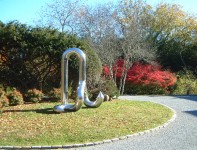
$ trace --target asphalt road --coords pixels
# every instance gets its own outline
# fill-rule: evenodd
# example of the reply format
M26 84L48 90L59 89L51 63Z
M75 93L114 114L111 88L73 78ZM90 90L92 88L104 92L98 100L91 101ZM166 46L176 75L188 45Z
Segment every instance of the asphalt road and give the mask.
M75 148L73 149L86 150L197 150L197 96L121 96L120 99L136 100L145 101L150 101L160 103L168 106L175 110L177 115L176 119L164 128L160 129L159 130L142 135L133 137L126 139L94 146Z

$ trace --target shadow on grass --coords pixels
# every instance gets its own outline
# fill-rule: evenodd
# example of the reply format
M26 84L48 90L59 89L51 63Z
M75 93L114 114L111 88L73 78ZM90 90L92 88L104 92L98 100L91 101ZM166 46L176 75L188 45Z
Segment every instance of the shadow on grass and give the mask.
M81 109L97 109L93 107L92 107L82 106Z
M22 110L16 110L18 109L12 110L4 110L3 113L7 113L11 112L15 113L20 112L25 112L23 113L28 112L26 113L30 112L34 112L44 114L61 114L59 113L54 111L53 108L43 108L41 109L36 109ZM96 108L91 108L84 106L82 106L81 109L94 109ZM70 111L66 111L61 113L69 113L74 112L72 111L68 112Z
M23 112L25 113L32 112L44 114L61 114L59 113L54 111L53 108L42 108L38 109L40 108L36 109L8 109L10 108L3 110L3 113L7 113L12 112L12 113ZM94 108L84 106L82 106L81 109L96 109ZM65 113L76 112L74 111L70 110L72 111L67 111L61 113Z
M53 111L53 108L45 108L43 109L36 109L22 110L4 110L3 113L14 112L12 113L21 112L25 112L23 113L28 112L33 112L45 114L59 114L57 112Z
M46 108L44 109L38 109L37 108L36 113L47 114L60 114L56 112L52 109L54 108Z

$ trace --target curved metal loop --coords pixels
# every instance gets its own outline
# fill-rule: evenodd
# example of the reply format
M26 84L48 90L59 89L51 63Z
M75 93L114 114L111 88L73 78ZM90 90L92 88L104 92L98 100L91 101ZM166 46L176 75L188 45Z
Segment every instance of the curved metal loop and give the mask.
M85 91L84 104L88 107L95 108L99 107L102 103L104 99L104 96L101 91L100 91L96 99L96 101L90 101L88 97L88 93L86 92Z
M103 101L104 99L104 97L102 93L100 92L95 102L90 101L87 94L86 79L86 57L84 53L80 49L76 48L68 48L63 54L61 64L61 96L62 104L60 105L55 106L53 109L57 112L72 111L76 111L80 109L83 103L88 107L99 107ZM79 60L79 84L77 90L77 99L75 102L75 104L68 104L68 61L70 57L72 54L76 54Z

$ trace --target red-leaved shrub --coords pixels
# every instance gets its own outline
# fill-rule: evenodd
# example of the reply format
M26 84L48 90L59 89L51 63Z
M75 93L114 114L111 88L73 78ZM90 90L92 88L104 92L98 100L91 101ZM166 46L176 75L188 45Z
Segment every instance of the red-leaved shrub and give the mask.
M162 68L163 67L154 65L141 63L139 62L137 62L133 64L133 65L128 71L126 79L126 84L129 85L129 84L136 85L155 85L162 88L166 90L170 87L174 85L176 82L176 76L172 73L169 71L162 70ZM124 61L125 60L122 59L118 60L116 65L113 69L114 72L116 69L116 75L115 73L116 78L119 79L121 78L124 62ZM105 76L109 76L109 69L107 65L106 64L103 68L103 73Z

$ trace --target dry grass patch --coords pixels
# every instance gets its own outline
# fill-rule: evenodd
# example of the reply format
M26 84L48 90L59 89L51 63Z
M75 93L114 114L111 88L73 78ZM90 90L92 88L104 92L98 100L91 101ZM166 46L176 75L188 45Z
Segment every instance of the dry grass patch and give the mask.
M9 107L4 108L4 112L0 116L0 136L1 134L0 146L11 145L15 146L17 145L21 146L38 145L61 145L75 143L81 143L98 141L106 139L113 138L125 135L131 134L152 128L162 124L171 118L173 112L169 109L161 105L149 102L129 101L119 100L115 100L111 102L106 102L102 104L99 108L93 109L84 107L77 112L62 113L60 114L54 113L52 109L58 103L45 103L33 104Z

